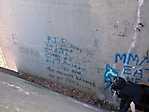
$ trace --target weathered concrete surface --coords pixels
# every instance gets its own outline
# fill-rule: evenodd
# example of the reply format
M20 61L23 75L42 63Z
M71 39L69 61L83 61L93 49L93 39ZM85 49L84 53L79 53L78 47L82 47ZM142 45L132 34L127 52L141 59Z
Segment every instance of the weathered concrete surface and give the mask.
M14 50L15 57L18 70L29 73L35 75L41 76L45 78L49 78L70 86L77 87L89 92L97 93L100 97L104 97L100 94L103 94L101 89L104 85L103 80L104 66L107 64L118 66L123 70L123 63L115 63L115 55L119 53L123 55L128 53L128 50L131 53L135 53L139 56L140 60L138 61L142 61L142 57L146 55L146 52L149 48L149 44L148 31L149 27L148 20L148 10L149 4L148 0L144 0L144 1L143 5L140 9L139 2L143 2L143 0L25 0L0 0L0 14L1 28L0 37L1 35L0 41L2 46L7 47ZM140 80L142 80L142 76L148 83L148 71L142 72ZM145 26L140 28L136 35L136 28L138 25L138 19L141 19L141 23ZM136 67L136 68L132 65L129 65L136 69L140 72L140 70L142 71L142 66ZM148 66L148 63L145 63L145 66ZM130 74L132 75L136 76L136 74ZM135 46L132 49L131 46Z
M36 88L34 85L30 85L29 82L17 78L8 74L1 72L0 73L0 112L104 112L103 110L99 110L94 108L78 102L69 98L58 94L47 90L36 85Z

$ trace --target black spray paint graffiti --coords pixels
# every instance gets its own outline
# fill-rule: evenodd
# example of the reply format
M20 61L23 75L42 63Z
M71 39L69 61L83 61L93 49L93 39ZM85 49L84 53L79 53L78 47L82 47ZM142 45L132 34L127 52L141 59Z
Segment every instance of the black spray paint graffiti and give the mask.
M48 67L47 67L49 71L54 73L59 74L63 77L66 77L72 80L75 80L83 83L88 85L89 86L95 87L95 85L94 81L87 80L84 76L87 74L87 70L85 65L77 60L82 52L82 50L69 42L65 39L57 37L54 37L48 36L46 44L45 51L46 61L48 65Z

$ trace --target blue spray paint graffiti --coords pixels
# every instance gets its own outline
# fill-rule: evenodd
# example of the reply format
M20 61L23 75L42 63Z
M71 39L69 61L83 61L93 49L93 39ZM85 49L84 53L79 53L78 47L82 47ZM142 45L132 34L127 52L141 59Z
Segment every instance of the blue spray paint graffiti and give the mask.
M86 73L86 71L85 67L83 67L80 63L76 63L74 59L74 56L78 55L77 54L82 52L82 50L68 42L68 41L62 38L54 37L52 37L48 36L48 43L47 41L45 51L46 61L47 63L52 66L56 66L58 68L56 69L61 69L61 70L71 74L82 75Z
M111 86L113 78L118 76L118 73L116 69L112 68L110 64L106 64L105 68L104 77L104 81L106 85L105 84L105 88L109 88Z
M86 63L84 63L78 60L82 52L82 49L79 48L71 43L67 40L62 38L57 37L53 37L49 36L48 37L46 41L45 53L46 61L48 67L47 68L50 73L56 74L54 77L57 77L57 75L61 75L59 76L64 78L62 79L68 79L64 82L67 83L68 81L74 83L74 86L77 82L78 86L77 84L78 88L80 86L92 88L96 86L94 81L87 78L86 79L86 75L88 72L86 67ZM52 79L53 77L53 76L51 77ZM83 86L84 85L86 86Z
M131 53L127 54L126 53L122 54L121 53L117 53L115 56L115 63L118 63L120 61L124 64L125 64L129 65L132 61L133 63L133 64L137 65L139 62L139 56L136 54Z
M121 74L125 76L126 78L127 79L132 81L136 83L137 83L141 80L145 80L142 78L144 78L144 74L147 72L149 72L149 51L147 51L146 55L142 57L139 57L139 55L135 53L118 53L115 55L114 62L116 64L120 63L122 66L122 68L118 68L114 69L113 67L108 64L106 66L104 74L104 80L107 86L105 87L109 87L111 83L111 79L113 76L117 76L114 74ZM149 79L147 79L148 81L149 83Z
M117 53L115 56L115 63L118 63L120 61L124 64L128 65L131 64L140 65L149 64L149 56L147 53L144 57L143 55L143 58L139 58L139 56L138 55L134 53L130 53L126 54L127 53L120 54L122 53Z
M149 64L149 60L148 51L147 54L141 58L140 58L138 54L132 53L127 53L129 54L123 53L124 54L117 53L115 56L115 63L122 63L123 65L123 73L121 73L128 76L126 77L132 77L132 80L137 83L138 81L142 79L145 72L148 71L148 67L143 66Z

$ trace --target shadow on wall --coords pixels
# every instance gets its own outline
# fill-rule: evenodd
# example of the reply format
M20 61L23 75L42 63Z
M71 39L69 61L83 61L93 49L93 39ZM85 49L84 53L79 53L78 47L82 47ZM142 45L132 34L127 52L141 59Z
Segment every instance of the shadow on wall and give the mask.
M17 71L16 64L12 54L9 49L5 48L3 50L0 46L0 67L10 69L16 71Z

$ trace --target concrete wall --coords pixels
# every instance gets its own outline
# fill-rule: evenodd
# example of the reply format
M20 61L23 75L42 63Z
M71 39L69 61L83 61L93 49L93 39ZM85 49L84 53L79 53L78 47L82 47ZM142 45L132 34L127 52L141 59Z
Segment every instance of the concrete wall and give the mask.
M9 1L0 0L0 48L2 52L0 53L2 53L1 56L3 55L3 60L5 60L5 66L3 66L3 67L11 69L17 71L15 62L15 58L13 54L13 48L11 40L11 34L10 27L13 26L9 23L11 23L10 19L11 20L10 16L11 7L8 6L10 5Z
M0 33L2 35L3 41L10 40L14 51L18 70L40 76L60 82L67 85L77 87L89 92L94 92L101 91L104 86L104 71L108 71L108 68L104 69L106 64L111 64L111 68L116 68L119 73L127 76L128 77L133 76L133 81L140 81L144 80L148 83L148 70L144 70L143 66L148 67L148 59L144 61L144 56L147 56L147 52L149 48L148 28L149 30L148 14L149 2L145 0L143 4L137 2L137 0L69 0L60 0L62 1L54 0L0 0L2 6L0 18L7 21L6 22L4 27L8 28L8 32L3 37L3 32ZM142 65L137 65L136 62L140 63ZM125 74L121 73L125 70ZM124 56L122 60L121 56ZM129 64L131 68L128 68Z

